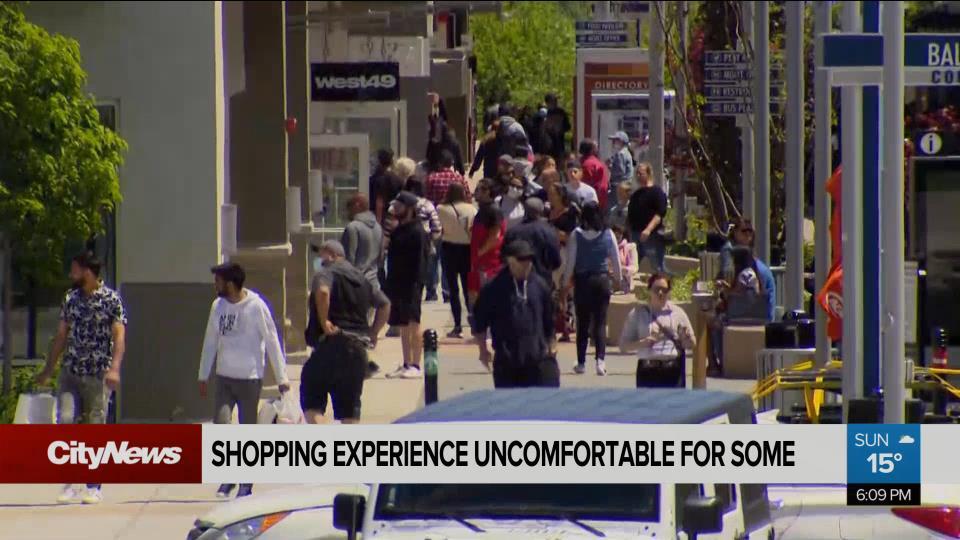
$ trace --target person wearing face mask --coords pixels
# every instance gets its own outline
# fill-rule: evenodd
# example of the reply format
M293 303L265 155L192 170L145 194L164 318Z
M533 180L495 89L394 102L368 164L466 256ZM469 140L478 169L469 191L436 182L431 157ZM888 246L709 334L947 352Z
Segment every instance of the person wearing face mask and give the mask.
M556 344L554 328L554 306L549 286L533 269L534 250L525 240L516 240L504 248L506 265L495 278L481 290L474 307L472 331L479 350L480 361L493 372L494 388L530 387L534 386L558 387L560 382L559 370L556 359ZM488 347L486 337L488 330L492 338L493 352Z
M621 351L625 354L635 352L638 356L637 387L657 386L686 387L685 363L685 350L694 348L696 344L693 330L685 311L669 301L671 286L670 278L664 274L654 273L648 280L649 300L647 304L638 306L630 312L623 328L619 343Z
M204 338L198 377L201 396L206 396L208 383L215 360L216 368L214 399L214 423L231 424L234 407L237 408L239 423L244 424L256 424L265 366L265 352L278 383L281 394L289 391L290 385L286 370L285 358L270 309L260 295L244 287L246 273L238 263L227 262L212 268L218 298L212 304ZM234 488L234 484L222 484L217 493L218 497L227 498ZM237 497L251 495L252 484L240 484Z
M510 180L505 194L498 198L496 203L505 219L506 230L510 230L513 227L522 223L525 216L525 211L522 202L524 190L523 180L517 177L515 177Z
M364 380L371 372L367 349L376 346L378 335L386 323L390 310L390 303L383 292L373 286L366 275L347 261L343 245L334 240L328 240L318 248L321 266L313 278L308 306L309 320L305 334L306 342L314 349L301 374L300 399L307 423L323 423L328 394L332 402L334 419L346 423L357 423L360 417L361 399ZM373 326L367 322L370 309L375 309Z

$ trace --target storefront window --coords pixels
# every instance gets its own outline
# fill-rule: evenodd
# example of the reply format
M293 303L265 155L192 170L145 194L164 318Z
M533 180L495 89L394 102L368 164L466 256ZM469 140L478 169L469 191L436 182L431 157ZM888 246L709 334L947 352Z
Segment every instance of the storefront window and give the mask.
M360 192L360 153L357 147L313 147L310 153L310 168L322 170L323 178L324 221L320 226L324 228L337 228L344 227L349 221L346 205L350 198Z

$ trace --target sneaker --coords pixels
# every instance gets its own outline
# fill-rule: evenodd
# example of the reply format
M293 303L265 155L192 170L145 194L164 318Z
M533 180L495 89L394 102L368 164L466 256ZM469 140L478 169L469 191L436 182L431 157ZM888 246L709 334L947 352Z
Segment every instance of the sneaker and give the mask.
M58 504L75 504L81 502L82 496L82 491L72 485L66 485L57 499Z
M408 368L402 364L397 367L394 371L386 374L386 378L399 378L403 372Z
M437 302L438 300L438 296L435 292L431 294L427 294L426 299L425 297L425 302Z
M417 366L411 365L405 368L398 376L398 378L407 379L417 379L422 377L421 369Z
M607 373L605 365L605 361L602 359L598 359L596 365L596 374L599 376L605 376Z
M217 498L225 499L230 497L235 486L235 484L221 484L219 488L216 493Z
M390 326L387 331L385 335L385 337L399 337L400 335L399 328L392 326Z
M240 484L237 494L237 498L245 497L252 494L252 484Z
M577 364L574 368L573 370L575 374L584 374L585 372L585 365L583 364Z
M455 327L452 331L447 334L447 338L452 338L461 339L463 338L462 329L461 327Z
M101 503L103 499L101 488L97 487L92 488L88 488L83 495L82 499L82 503L86 505L92 505Z

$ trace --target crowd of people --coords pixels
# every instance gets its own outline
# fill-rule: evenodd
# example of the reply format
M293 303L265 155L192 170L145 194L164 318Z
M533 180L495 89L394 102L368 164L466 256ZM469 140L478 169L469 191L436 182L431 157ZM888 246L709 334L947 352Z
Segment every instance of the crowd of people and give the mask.
M449 303L454 324L447 337L464 340L467 325L478 347L479 358L492 372L495 387L558 386L561 370L556 357L557 343L576 337L575 374L585 374L589 344L593 343L596 375L606 375L606 318L611 295L631 293L641 259L648 258L654 273L645 282L650 301L632 311L619 338L620 349L638 355L637 385L650 384L651 365L674 366L683 385L682 352L693 346L694 334L685 312L670 302L671 280L664 267L667 196L655 181L649 163L635 163L624 132L611 135L613 154L602 160L595 140L583 139L571 154L563 140L570 128L567 115L549 95L535 125L516 120L509 106L498 107L469 171L465 171L461 147L445 121L442 101L434 95L426 157L421 163L380 149L367 195L357 194L347 204L349 220L340 238L316 246L305 341L314 350L302 370L299 401L307 423L324 422L329 397L335 421L359 422L364 381L381 368L368 359L384 327L401 341L401 360L387 378L421 378L421 303L442 300ZM214 422L230 423L236 410L240 423L255 423L268 359L282 395L289 390L284 353L270 309L262 297L247 287L244 269L234 261L212 267L216 296L211 306L198 369L199 394L205 396L212 385ZM58 383L60 422L104 423L109 393L118 387L127 317L119 295L102 284L98 260L87 252L73 259L70 276L75 285L65 298L54 346L37 383L49 380L62 353L63 357ZM726 275L736 276L723 287L768 295L772 311L773 280L769 268L751 256L752 226L740 221L722 255ZM67 485L59 501L95 503L102 499L99 484L80 488ZM228 497L237 486L223 484L217 495ZM483 168L484 174L472 189L468 177ZM241 484L237 496L249 495L253 487Z

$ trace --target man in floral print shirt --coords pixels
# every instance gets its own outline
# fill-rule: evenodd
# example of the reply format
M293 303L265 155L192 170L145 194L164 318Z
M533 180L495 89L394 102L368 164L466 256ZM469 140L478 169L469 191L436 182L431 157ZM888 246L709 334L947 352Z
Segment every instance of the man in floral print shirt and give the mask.
M100 281L100 263L90 252L75 256L71 263L70 278L74 286L67 294L62 305L58 330L44 370L37 377L38 384L43 384L52 374L62 352L63 360L58 382L58 422L62 424L80 423L91 424L105 424L108 395L118 387L125 345L126 314L119 295ZM96 504L103 500L99 484L89 484L84 492L71 485L66 486L58 501L62 503L82 502L86 504Z

